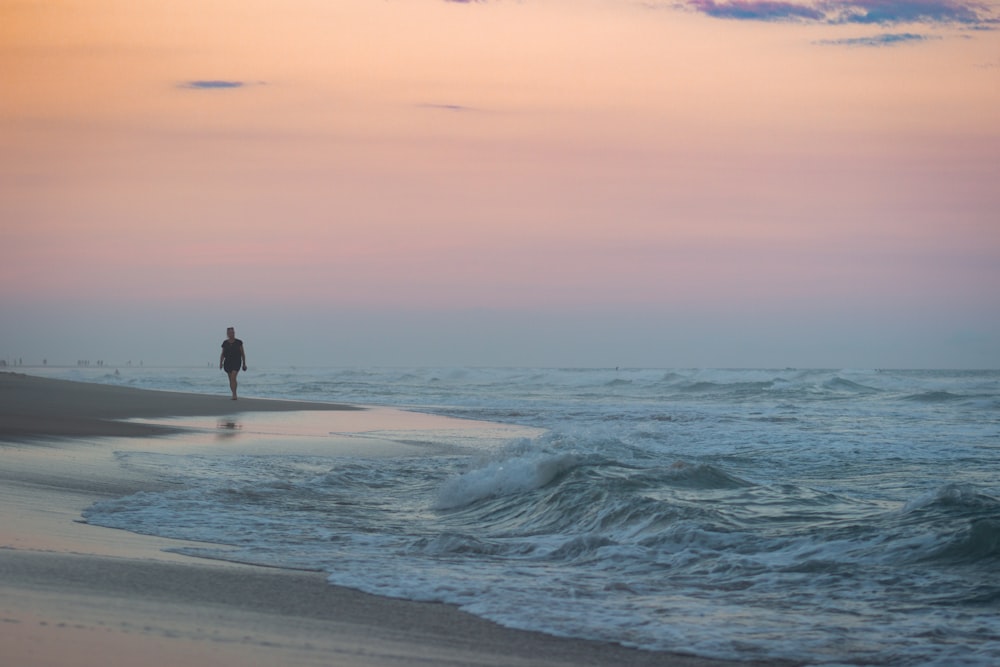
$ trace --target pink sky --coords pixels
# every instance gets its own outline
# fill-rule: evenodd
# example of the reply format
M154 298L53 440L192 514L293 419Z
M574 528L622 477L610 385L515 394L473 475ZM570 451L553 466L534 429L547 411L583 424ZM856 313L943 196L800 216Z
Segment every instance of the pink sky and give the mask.
M55 360L147 358L165 363L201 363L210 357L232 323L263 363L427 365L839 366L1000 367L1000 5L940 0L846 0L842 2L633 2L629 0L450 2L439 0L255 3L95 1L0 5L0 310L0 357ZM303 333L322 341L320 353L302 350Z

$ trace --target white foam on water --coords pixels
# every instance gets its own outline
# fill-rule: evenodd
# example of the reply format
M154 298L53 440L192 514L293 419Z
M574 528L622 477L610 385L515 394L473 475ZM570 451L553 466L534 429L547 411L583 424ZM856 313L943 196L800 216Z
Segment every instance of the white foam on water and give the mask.
M255 390L270 396L381 404L508 425L513 430L373 429L353 436L387 439L416 454L384 457L290 448L282 435L244 425L239 438L254 432L252 452L227 445L153 452L123 451L121 464L154 470L162 489L94 505L85 518L95 523L214 543L188 554L326 571L331 582L385 595L448 602L510 626L721 658L788 659L830 664L991 665L1000 663L1000 588L995 576L999 563L1000 373L943 371L458 369L278 369L260 372ZM201 381L185 373L185 386Z

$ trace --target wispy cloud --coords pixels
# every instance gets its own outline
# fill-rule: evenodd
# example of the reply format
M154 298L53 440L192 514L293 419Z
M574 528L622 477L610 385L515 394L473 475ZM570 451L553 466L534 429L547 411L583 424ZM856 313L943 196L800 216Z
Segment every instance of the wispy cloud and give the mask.
M888 33L877 35L864 37L824 40L820 40L814 43L822 45L845 46L872 47L880 47L901 45L905 43L920 42L938 38L912 33Z
M808 20L817 21L825 18L825 14L818 9L804 5L787 2L782 2L771 0L731 0L727 2L717 2L713 0L689 0L689 4L697 10L705 14L716 18L765 21L785 21Z
M203 90L212 89L230 89L244 87L245 83L241 81L217 80L192 80L181 84L182 88Z
M724 19L760 21L814 22L830 24L870 24L883 25L902 24L959 25L984 28L997 24L998 20L985 5L957 0L807 0L803 2L787 2L779 0L686 0L688 7L711 17Z
M474 110L470 107L456 104L434 103L425 103L417 105L421 108L434 109L456 112L465 112ZM450 1L459 1L457 0L447 0Z
M835 0L824 5L828 15L833 22L872 24L919 23L944 24L978 24L987 20L985 9L975 5L945 0Z

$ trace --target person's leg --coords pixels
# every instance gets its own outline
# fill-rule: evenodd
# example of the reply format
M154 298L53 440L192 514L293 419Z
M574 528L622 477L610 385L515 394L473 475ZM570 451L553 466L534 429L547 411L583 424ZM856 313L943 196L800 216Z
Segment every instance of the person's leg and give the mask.
M238 370L233 370L228 373L229 376L230 386L232 393L232 399L235 400L237 399L237 380Z

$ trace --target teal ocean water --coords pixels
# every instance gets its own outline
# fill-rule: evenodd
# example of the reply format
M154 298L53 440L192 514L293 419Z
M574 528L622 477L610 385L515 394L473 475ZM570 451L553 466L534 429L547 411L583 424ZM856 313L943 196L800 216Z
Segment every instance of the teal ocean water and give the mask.
M190 555L325 571L330 582L382 595L447 602L504 625L651 649L725 658L789 658L819 665L997 665L1000 657L1000 372L832 370L457 369L266 369L241 375L243 395L368 404L530 427L531 436L497 441L431 443L417 455L392 458L290 456L276 449L260 456L121 454L122 465L154 469L170 488L97 503L85 511L86 522L133 531L210 542ZM226 394L225 377L211 369L132 369L45 370L45 375L150 388Z

